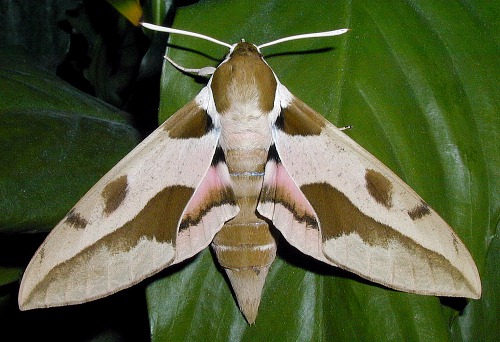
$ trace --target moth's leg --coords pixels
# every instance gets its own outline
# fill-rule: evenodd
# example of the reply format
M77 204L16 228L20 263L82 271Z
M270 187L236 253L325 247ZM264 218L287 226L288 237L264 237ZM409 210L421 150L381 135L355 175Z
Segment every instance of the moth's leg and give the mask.
M194 74L200 76L209 76L213 74L217 68L213 67L205 67L198 69L190 68L186 68L180 65L175 62L170 58L168 56L164 56L165 59L169 62L175 67L180 70L187 73Z
M341 131L352 129L351 128L353 127L350 125L345 125L347 126L339 127L337 128Z

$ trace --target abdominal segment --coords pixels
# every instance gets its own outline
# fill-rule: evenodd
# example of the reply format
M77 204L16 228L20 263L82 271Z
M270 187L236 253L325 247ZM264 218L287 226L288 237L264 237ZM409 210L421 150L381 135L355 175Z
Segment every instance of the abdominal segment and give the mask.
M270 231L269 225L263 218L258 216L256 209L262 185L265 164L268 151L264 149L235 149L226 151L226 160L229 170L237 203L240 209L238 215L226 223L211 243L220 264L224 268L229 279L241 310L249 323L253 323L256 317L263 287L269 268L276 255L276 242Z

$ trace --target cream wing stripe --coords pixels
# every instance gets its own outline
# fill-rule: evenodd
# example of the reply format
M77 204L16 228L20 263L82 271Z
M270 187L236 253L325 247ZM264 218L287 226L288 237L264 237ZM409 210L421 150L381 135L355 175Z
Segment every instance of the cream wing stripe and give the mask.
M92 256L85 253L89 247L107 240L108 236L132 222L150 201L166 189L183 189L192 194L201 181L209 166L217 143L219 133L218 129L211 129L200 137L183 139L171 138L166 128L171 124L169 119L133 150L98 182L75 206L70 212L54 229L37 252L28 266L22 281L19 295L20 307L28 309L27 302L38 296L40 302L29 305L42 306L50 306L81 302L104 296L137 282L173 261L173 241L164 240L158 241L151 232L143 233L138 229L130 239L135 245L123 241L124 245L120 248L121 240L112 240L113 244L102 250L94 249ZM36 288L47 278L58 278L54 272L68 262L75 262L83 266L79 260L84 256L96 259L93 267L88 268L88 272L105 272L94 274L85 274L75 275L76 279L108 277L105 282L107 289L92 289L87 286L87 298L80 297L84 290L76 290L77 286L71 286L73 280L56 281L48 288ZM191 110L199 110L198 106L188 105L171 119L189 117ZM173 223L173 231L164 236L175 236L177 223ZM125 261L135 254L129 264ZM56 296L62 296L66 298L62 301Z
M305 186L326 184L342 192L354 206L364 215L406 237L426 250L432 251L445 257L452 266L463 273L468 282L479 292L481 287L476 267L468 251L448 225L420 199L416 193L384 165L351 139L316 113L314 117L324 127L312 135L306 135L300 128L291 135L280 129L273 130L274 137L278 153L286 170L301 189ZM340 251L343 247L334 242L327 242L325 252L330 254L331 260L336 263L350 262L335 251ZM294 106L303 102L293 97L285 100L286 106ZM286 94L286 88L280 91ZM338 247L334 250L333 243Z

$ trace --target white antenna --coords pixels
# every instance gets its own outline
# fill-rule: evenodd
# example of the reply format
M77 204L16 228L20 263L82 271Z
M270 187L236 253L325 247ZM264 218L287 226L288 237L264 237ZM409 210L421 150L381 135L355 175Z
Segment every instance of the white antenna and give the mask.
M256 47L259 49L284 42L293 40L311 38L326 37L340 35L345 33L350 29L340 29L338 30L303 34L286 37L262 44ZM172 33L190 36L199 38L210 41L215 43L229 48L230 50L233 46L232 45L218 40L214 38L201 34L188 31L165 27L147 23L141 23L141 25L149 29L157 31L164 32Z
M218 40L214 38L204 35L193 32L165 27L147 23L141 23L141 25L149 29L157 31L172 33L184 35L191 36L199 38L210 41L215 43L229 48L230 50L232 47L232 45Z
M259 49L284 42L293 40L310 38L325 37L340 35L345 33L350 29L340 29L338 30L321 32L304 34L297 35L286 37L279 39L266 43L257 46L258 48Z

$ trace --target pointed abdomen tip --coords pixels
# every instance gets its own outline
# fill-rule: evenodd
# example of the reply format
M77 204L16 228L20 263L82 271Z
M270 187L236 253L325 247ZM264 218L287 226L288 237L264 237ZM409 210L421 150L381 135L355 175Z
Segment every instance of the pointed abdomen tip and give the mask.
M226 269L226 273L229 279L231 284L241 311L249 324L253 324L256 319L261 298L262 291L269 268L269 266L265 266L260 268L230 269Z

